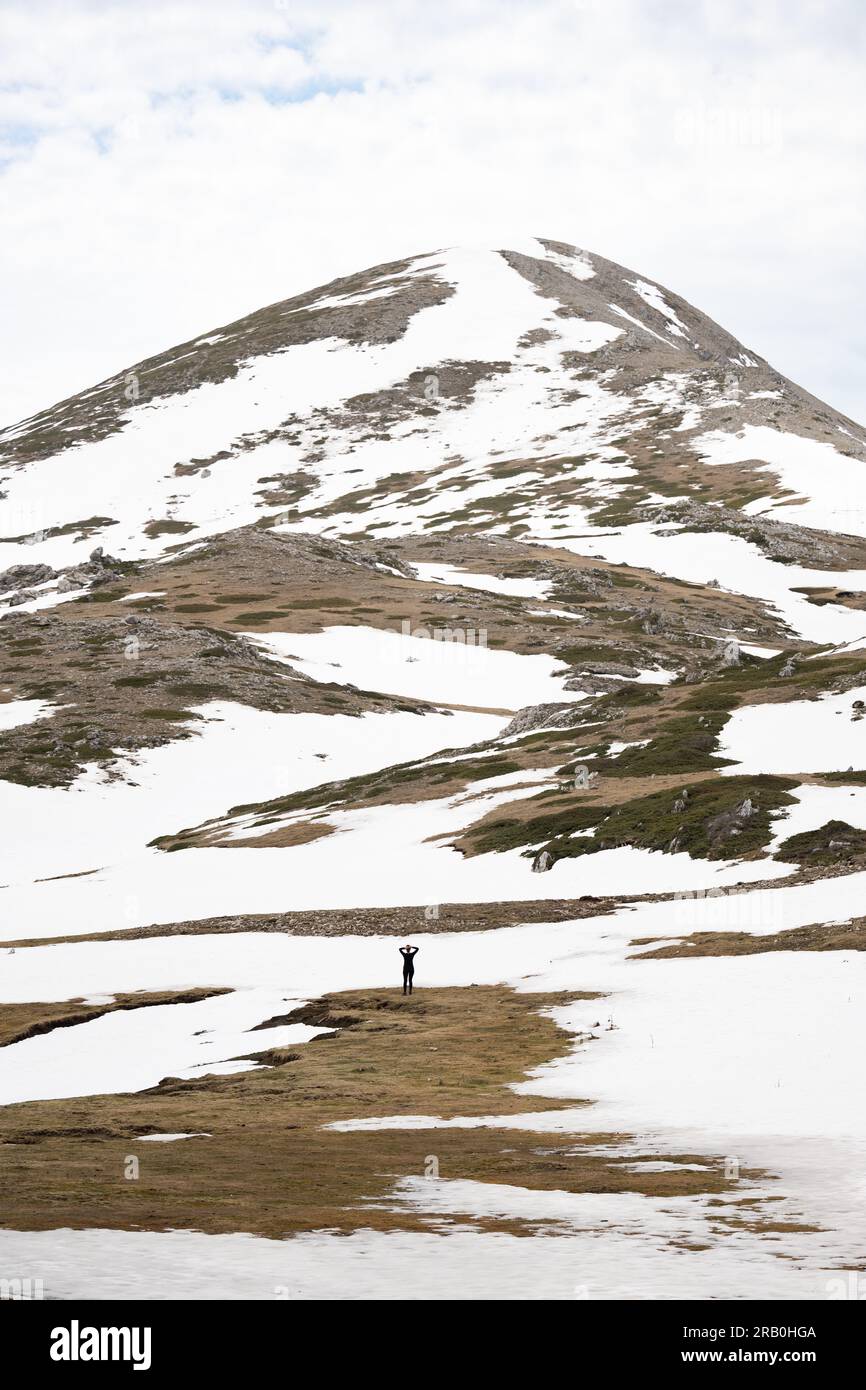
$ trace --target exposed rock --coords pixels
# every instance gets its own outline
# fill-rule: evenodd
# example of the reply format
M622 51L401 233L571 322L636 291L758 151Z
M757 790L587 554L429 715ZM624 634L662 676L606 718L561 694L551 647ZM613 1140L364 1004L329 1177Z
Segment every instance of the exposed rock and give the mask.
M49 566L45 564L20 564L9 568L0 574L0 593L4 593L12 589L18 589L38 585L46 582L54 577L55 571Z
M549 871L552 867L554 861L550 852L545 849L539 852L532 861L532 872L537 873Z
M734 508L716 504L711 506L693 499L682 499L662 507L639 508L639 518L657 523L676 523L684 530L703 532L721 532L738 536L756 546L771 558L782 563L803 564L811 568L829 568L845 556L852 539L761 516L748 515ZM713 580L707 587L719 588L718 581Z
M655 635L664 631L666 626L664 617L661 613L654 609L649 609L643 616L641 623L641 630L648 635Z
M104 554L102 547L98 547L92 553L87 563L71 567L64 571L58 585L58 592L69 592L74 589L96 587L120 580L122 576L120 570L112 567L119 566L121 562L110 556Z
M746 823L757 811L757 807L750 798L747 798L732 809L721 813L708 821L705 828L708 840L714 846L740 834L744 828Z
M573 703L546 703L538 705L528 706L517 711L499 737L503 739L516 735L558 724L569 724L575 722L580 716Z

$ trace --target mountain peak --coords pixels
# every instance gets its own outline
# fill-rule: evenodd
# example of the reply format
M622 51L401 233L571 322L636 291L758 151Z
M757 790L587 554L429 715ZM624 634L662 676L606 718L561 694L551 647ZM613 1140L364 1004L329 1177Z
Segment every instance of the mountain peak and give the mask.
M500 247L455 247L379 265L261 309L142 362L0 434L4 524L0 562L37 561L59 568L80 561L82 543L100 542L123 560L150 557L253 522L386 536L418 529L480 529L547 540L598 519L626 519L669 497L783 509L795 521L824 526L832 519L831 487L849 504L863 491L849 461L866 459L863 432L775 372L762 358L668 288L585 249L539 237ZM866 515L859 519L839 528L860 532Z

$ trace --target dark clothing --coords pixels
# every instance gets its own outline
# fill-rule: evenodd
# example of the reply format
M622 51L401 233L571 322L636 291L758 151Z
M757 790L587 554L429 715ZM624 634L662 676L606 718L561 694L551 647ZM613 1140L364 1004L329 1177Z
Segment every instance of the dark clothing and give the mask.
M414 965L414 958L419 948L400 948L400 953L403 957L403 994L411 994L413 991Z

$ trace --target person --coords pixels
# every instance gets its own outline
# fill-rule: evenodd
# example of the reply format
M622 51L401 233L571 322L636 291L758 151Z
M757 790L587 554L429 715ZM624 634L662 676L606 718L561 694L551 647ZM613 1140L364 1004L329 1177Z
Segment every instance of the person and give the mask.
M417 953L419 949L408 944L400 949L400 953L403 957L403 994L412 994L413 990L414 964L414 957Z

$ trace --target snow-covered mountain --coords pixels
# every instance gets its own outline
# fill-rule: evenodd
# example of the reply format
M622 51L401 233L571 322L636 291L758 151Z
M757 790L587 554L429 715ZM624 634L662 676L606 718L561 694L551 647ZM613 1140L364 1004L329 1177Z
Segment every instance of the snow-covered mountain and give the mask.
M848 1072L862 1045L860 900L866 873L866 435L668 289L594 254L544 239L506 248L444 250L368 270L209 331L0 433L0 799L4 821L0 1140L29 1138L10 1225L204 1231L214 1241L310 1232L325 1263L333 1230L371 1243L386 1294L402 1285L379 1236L435 1243L434 1267L464 1261L483 1287L491 1232L556 1231L523 1245L543 1287L555 1239L614 1297L679 1291L813 1297L863 1246L852 1197L866 1135L849 1102ZM109 1172L116 1144L194 1133L195 1143L164 1145L141 1211L99 1176L83 1200L64 1172ZM396 947L408 934L422 945L411 1015L392 989ZM443 1182L426 1187L413 1166L424 1148L443 1154ZM335 1029L332 1049L301 1046L322 1029ZM292 1172L290 1200L262 1174ZM160 1244L161 1278L181 1278ZM109 1264L120 1233L95 1248ZM248 1125L263 1161L249 1164Z
M87 538L125 559L159 555L182 536L194 540L273 519L332 535L374 534L379 538L461 527L549 540L616 510L618 521L675 498L729 503L746 512L862 535L866 526L863 430L787 381L756 354L668 290L600 257L542 240L513 250L451 250L381 266L264 309L148 360L0 434L4 521L0 561L11 564L26 541L30 558L59 568L76 562Z

